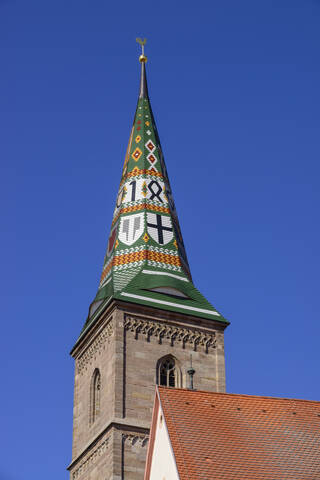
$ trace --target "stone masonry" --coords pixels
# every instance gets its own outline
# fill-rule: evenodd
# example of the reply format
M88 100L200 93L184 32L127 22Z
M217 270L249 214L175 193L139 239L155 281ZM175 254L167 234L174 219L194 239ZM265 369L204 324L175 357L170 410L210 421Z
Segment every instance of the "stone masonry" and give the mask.
M74 407L74 417L72 461L69 468L71 480L143 480L149 430L157 379L157 365L160 358L171 354L175 359L179 372L178 387L188 387L186 371L190 364L190 353L196 373L194 377L194 388L201 390L225 392L224 337L223 331L225 326L215 321L117 301L113 301L101 314L95 323L77 343L72 352L75 362ZM100 402L99 412L94 422L90 424L92 377L97 368L100 372L101 380L99 387Z

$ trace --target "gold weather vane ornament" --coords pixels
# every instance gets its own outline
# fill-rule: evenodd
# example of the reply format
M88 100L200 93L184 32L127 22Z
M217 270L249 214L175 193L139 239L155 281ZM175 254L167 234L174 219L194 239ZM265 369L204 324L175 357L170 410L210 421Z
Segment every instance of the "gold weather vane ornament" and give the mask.
M144 53L144 47L147 41L147 40L145 37L142 41L142 39L138 37L137 39L136 37L136 42L140 44L142 49L142 53L139 58L139 60L141 63L145 63L147 60L147 58Z

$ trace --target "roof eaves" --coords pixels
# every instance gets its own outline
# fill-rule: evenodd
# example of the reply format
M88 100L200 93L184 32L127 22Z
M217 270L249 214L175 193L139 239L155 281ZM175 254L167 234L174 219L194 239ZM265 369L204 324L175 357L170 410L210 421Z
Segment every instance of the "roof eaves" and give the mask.
M130 292L125 292L125 291L114 295L114 297L120 300L126 301L130 303L136 303L165 310L170 311L176 312L185 315L190 315L208 319L227 325L229 324L221 315L212 308L212 310L199 308L197 307L192 307L188 305L179 304L176 298L171 301L157 299L155 294L151 296L146 295L150 292L145 292L145 295L140 295Z

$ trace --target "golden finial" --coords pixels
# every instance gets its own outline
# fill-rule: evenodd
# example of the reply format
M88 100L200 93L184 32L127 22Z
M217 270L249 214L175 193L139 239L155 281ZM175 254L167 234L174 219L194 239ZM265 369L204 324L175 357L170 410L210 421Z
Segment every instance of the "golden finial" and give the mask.
M142 49L142 53L139 58L139 60L142 64L143 63L147 62L147 58L144 54L144 46L146 43L147 39L145 37L143 40L140 38L136 38L136 42L140 44Z

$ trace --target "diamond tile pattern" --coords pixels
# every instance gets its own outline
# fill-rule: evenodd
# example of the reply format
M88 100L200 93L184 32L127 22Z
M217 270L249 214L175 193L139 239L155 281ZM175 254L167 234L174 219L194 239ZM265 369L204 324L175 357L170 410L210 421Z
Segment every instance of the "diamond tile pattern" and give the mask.
M191 282L191 276L176 209L157 131L148 95L140 94L123 166L122 174L106 250L99 288L93 303L121 296L125 289L130 289L131 299L136 295L145 296L145 280L142 274L143 269L148 268L155 272L155 279L167 283L166 277L159 277L159 271L164 273L173 270L177 276L177 284ZM193 286L194 303L187 308L194 307L196 312L205 310L204 316L210 310L210 315L226 323L223 318ZM154 294L159 308L168 309L168 299L161 300ZM83 331L91 324L90 312ZM165 248L166 251L155 251L155 247ZM149 306L152 298L146 302L139 302ZM128 247L135 251L128 252ZM149 274L148 281L153 280ZM178 280L181 276L185 281ZM142 295L140 290L143 283Z
M110 275L113 279L122 275L129 278L124 272L125 269L136 268L136 255L129 255L124 252L127 246L144 246L144 252L139 252L139 261L152 261L154 266L160 269L165 269L172 266L171 256L154 257L148 253L151 246L164 245L171 251L175 259L174 265L180 273L190 279L191 277L177 215L160 143L154 120L149 98L146 96L139 99L127 150L111 228L112 238L108 238L108 245L101 277L100 288L104 288L106 280ZM117 243L117 259L113 258L115 254L115 248L109 248ZM114 269L119 263L121 258L122 271ZM117 285L123 286L125 282L118 280Z

